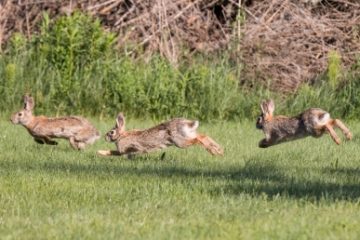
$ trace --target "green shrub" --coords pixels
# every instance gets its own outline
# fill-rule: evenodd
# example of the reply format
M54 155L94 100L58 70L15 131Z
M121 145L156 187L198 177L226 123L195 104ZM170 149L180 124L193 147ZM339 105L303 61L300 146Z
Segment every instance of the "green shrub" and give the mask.
M88 114L104 116L109 115L113 116L119 111L123 111L128 115L139 117L166 118L178 116L185 116L197 118L204 120L235 118L240 112L238 110L241 103L238 88L238 81L235 69L230 66L226 60L209 61L205 59L194 60L192 64L183 63L177 69L161 56L154 56L147 62L130 58L116 51L114 44L114 36L102 30L99 22L86 15L79 13L75 13L71 16L65 16L51 22L45 13L40 33L32 39L28 40L19 34L14 35L6 53L0 58L0 72L2 84L1 99L3 103L0 107L2 111L7 110L5 106L14 109L20 108L21 96L26 92L30 92L35 96L37 105L36 109L37 113L64 114Z
M21 105L22 95L26 92L32 93L36 99L36 112L49 115L72 114L88 114L102 117L115 115L122 110L128 117L164 119L181 116L209 121L214 120L254 119L260 112L259 104L264 99L273 98L276 102L276 113L294 115L310 107L322 107L337 117L360 118L360 73L360 63L348 72L344 72L340 66L340 59L336 52L329 54L329 70L317 80L315 85L303 85L296 94L288 95L278 94L256 84L256 79L253 80L254 84L251 88L237 85L241 79L241 63L233 60L231 53L208 56L197 56L180 62L176 68L159 55L152 56L148 62L140 58L134 59L118 51L114 45L115 36L101 29L99 21L79 12L51 21L45 13L40 33L32 39L27 39L20 34L14 34L5 51L0 56L0 112L17 111Z
M53 71L58 75L54 79L50 79L52 91L48 92L51 96L51 98L62 99L65 105L64 107L69 106L78 107L81 102L82 98L91 97L91 94L83 94L85 88L90 85L92 80L88 73L94 69L94 64L100 60L107 59L114 55L114 51L115 35L104 31L99 21L79 12L75 12L71 17L66 16L62 17L51 23L46 13L44 16L44 20L41 26L41 31L39 35L34 38L30 50L34 51L33 58L39 61L40 68L44 68L48 67L49 71Z

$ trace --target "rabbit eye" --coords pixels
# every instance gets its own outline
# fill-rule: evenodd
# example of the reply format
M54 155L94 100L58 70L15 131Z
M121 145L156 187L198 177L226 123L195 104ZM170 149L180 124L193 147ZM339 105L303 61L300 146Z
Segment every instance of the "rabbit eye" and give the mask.
M113 131L112 129L110 132L111 135L114 135L115 133L114 129Z
M17 115L21 117L22 115L22 113L17 113L19 114Z

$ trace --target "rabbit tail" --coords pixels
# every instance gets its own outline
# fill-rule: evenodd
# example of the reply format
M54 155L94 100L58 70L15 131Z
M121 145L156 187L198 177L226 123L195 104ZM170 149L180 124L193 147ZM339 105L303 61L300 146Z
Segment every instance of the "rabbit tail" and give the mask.
M323 113L325 114L318 115L316 121L318 125L325 125L331 120L330 115L329 113Z
M183 125L181 131L183 135L184 136L188 138L196 138L197 134L196 131L199 125L199 122L197 121L192 121L185 124Z

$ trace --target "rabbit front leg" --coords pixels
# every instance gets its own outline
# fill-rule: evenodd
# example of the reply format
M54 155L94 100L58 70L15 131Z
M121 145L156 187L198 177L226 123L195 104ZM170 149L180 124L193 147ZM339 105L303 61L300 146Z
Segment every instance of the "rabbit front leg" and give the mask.
M261 140L258 145L260 148L266 148L271 146L274 145L272 141L268 140L265 138Z
M260 141L258 145L261 148L266 148L271 146L277 144L277 143L272 136L274 134L270 133L264 131L265 135L265 138Z
M78 142L76 141L74 137L70 137L69 140L70 144L74 149L79 150L80 150L80 147L78 146Z
M69 140L70 143L73 148L77 150L82 150L86 147L86 143L79 141L77 141L74 137L70 137Z
M86 143L82 142L77 142L77 145L79 150L83 150L86 146Z

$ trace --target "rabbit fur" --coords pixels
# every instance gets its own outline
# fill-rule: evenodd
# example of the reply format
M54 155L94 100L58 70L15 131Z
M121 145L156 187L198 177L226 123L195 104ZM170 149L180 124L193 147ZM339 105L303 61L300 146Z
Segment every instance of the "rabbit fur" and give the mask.
M327 112L319 108L311 108L294 117L278 116L273 116L273 114L275 107L273 100L262 101L261 106L261 115L257 118L256 127L264 132L265 136L266 137L259 142L259 147L264 148L269 147L284 142L303 138L308 136L312 136L317 138L322 136L325 133L329 133L336 144L340 144L341 141L334 130L334 126L340 128L343 133L348 140L352 139L352 135L349 129L338 119L331 119L330 114Z
M57 145L56 141L52 140L52 138L59 138L68 139L72 147L79 150L84 149L87 144L91 144L101 137L97 130L89 121L84 118L76 116L71 116L51 118L44 116L34 116L32 112L35 105L34 99L30 96L26 95L24 97L24 108L18 112L14 113L11 117L11 122L14 124L19 124L24 126L37 143L42 144Z
M207 151L213 155L223 155L223 150L220 145L208 136L196 133L196 131L199 125L199 121L194 121L181 118L176 118L144 130L135 130L125 131L125 119L123 113L119 113L116 119L116 126L105 135L105 140L111 142L115 142L117 149L116 151L103 150L99 150L98 154L105 156L116 155L128 155L128 157L134 154L148 153L157 150L163 149L170 146L175 146L179 148L185 148L197 144L202 145Z

